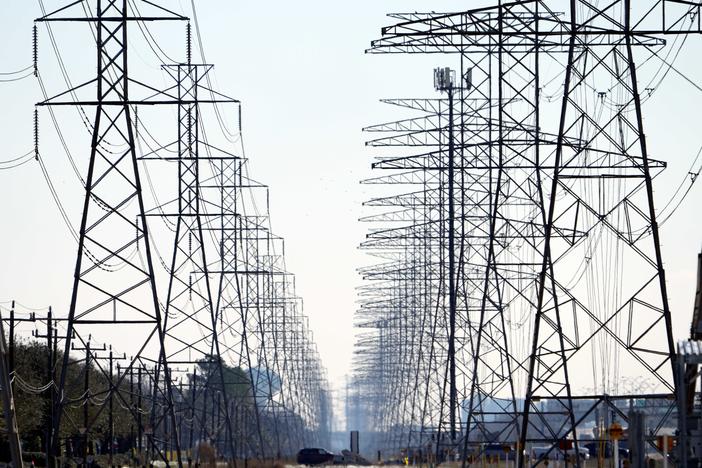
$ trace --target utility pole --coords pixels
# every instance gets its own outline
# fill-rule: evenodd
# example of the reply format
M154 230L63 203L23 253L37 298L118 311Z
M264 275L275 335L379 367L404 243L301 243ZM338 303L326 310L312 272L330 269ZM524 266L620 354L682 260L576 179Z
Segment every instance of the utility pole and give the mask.
M126 360L126 354L118 355L114 354L112 345L103 346L102 351L108 351L107 356L101 356L93 352L91 359L100 369L99 361L106 361L108 365L106 369L110 378L107 383L108 387L108 423L107 434L109 446L108 451L108 464L112 466L114 451L113 443L114 441L114 396L117 389L112 388L117 379L113 378L116 364L118 373L122 368L119 364L119 360ZM121 383L126 386L126 382ZM91 345L88 342L88 347Z
M97 361L96 351L104 351L106 348L104 343L101 348L96 348L91 345L91 337L89 336L83 347L79 347L74 344L71 348L72 351L84 351L85 355L83 361L83 373L82 371L83 383L82 412L82 424L78 429L82 439L81 456L82 461L80 466L88 467L88 458L92 450L88 447L91 442L89 428L91 424L90 415L90 408L92 399L91 382L91 369L93 361Z
M10 376L15 370L15 353L16 345L15 347L16 327L18 323L27 322L32 323L36 322L36 312L31 312L28 317L17 317L15 311L15 301L12 299L9 322L9 337L8 360L8 369Z
M83 424L82 428L83 432L83 436L82 459L83 466L88 467L88 462L87 458L90 451L88 444L90 443L88 431L89 419L89 408L91 399L90 382L91 350L90 341L89 339L85 348L84 379L84 390L85 400L83 404Z
M49 393L47 400L49 411L49 420L46 429L46 439L45 444L46 448L47 462L49 468L54 468L55 461L51 443L54 418L55 399L56 395L55 388L55 377L56 349L57 342L56 335L52 318L52 311L50 307L47 317L46 337L47 341L47 379L50 384L48 391Z
M15 362L14 355L15 345L14 340L15 332L14 334L15 320L15 302L13 299L10 313L9 336L9 354L8 373L10 376L14 372Z
M56 369L58 342L58 334L55 324L57 320L53 316L53 312L50 306L46 319L46 335L40 334L38 330L33 330L33 337L39 339L46 339L47 356L46 379L50 385L45 394L45 403L48 413L48 418L44 420L45 432L45 448L47 460L47 467L54 468L56 462L52 444L56 399Z
M189 384L190 388L191 403L190 408L189 415L191 422L191 426L189 432L188 450L192 451L194 443L194 434L196 421L195 416L195 404L197 400L197 387L196 383L197 377L197 368L195 368L193 372L192 378ZM199 451L198 456L199 458Z
M143 458L143 439L144 431L142 417L143 400L142 399L143 392L142 381L142 366L140 365L137 369L137 390L138 394L137 399L137 409L138 413L137 422L138 431L137 436L137 444L140 463L144 463L145 462Z
M14 467L23 467L22 454L16 417L14 401L10 374L8 366L7 353L3 322L0 316L0 383L2 392L4 415L8 441Z
M114 396L113 389L110 387L109 400L109 410L108 433L109 455L108 464L113 467L114 441ZM114 378L113 355L112 344L109 347L109 364L110 386L112 386L115 379Z

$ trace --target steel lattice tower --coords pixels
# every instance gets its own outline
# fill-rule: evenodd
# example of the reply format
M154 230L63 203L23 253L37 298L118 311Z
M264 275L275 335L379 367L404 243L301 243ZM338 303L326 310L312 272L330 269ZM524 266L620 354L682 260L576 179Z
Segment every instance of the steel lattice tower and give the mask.
M89 21L95 25L97 49L97 77L85 83L38 104L42 106L73 105L95 107L93 131L73 290L71 298L59 391L60 401L53 433L53 448L58 453L60 424L76 424L62 417L64 406L78 402L86 406L92 397L100 397L103 401L115 399L131 410L133 418L138 419L138 410L132 406L124 380L137 366L167 365L162 317L157 297L149 236L146 221L134 137L132 107L139 102L131 98L129 91L134 82L128 74L128 23L147 19L129 15L126 0L98 1L93 17L72 16L76 2L36 20L42 22L66 22ZM102 384L105 389L102 395L66 395L66 377L70 363L69 354L74 343L90 346L89 333L102 342L110 342L109 334L122 334L139 343L129 365L121 369L121 374L113 377L101 368L106 380ZM165 408L154 422L147 448L165 461L163 450L167 441L156 440L159 429L167 419L176 428L170 379L166 379L161 385L153 384L153 402L160 401ZM92 414L87 414L79 430L84 437L83 448L84 457L97 419L105 408L105 403ZM154 12L149 20L181 20L185 18L149 3ZM63 100L88 85L95 85L95 98L83 100ZM129 257L137 248L144 254L144 265L137 264ZM101 361L93 360L99 367Z
M204 176L207 162L214 164L222 158L218 155L213 157L210 152L200 153L201 140L199 130L200 126L199 107L203 102L235 103L236 101L217 94L216 99L201 101L200 93L215 93L202 83L213 66L188 63L163 67L176 82L178 134L176 148L178 196L174 203L159 207L159 216L175 217L175 231L166 297L164 322L165 344L168 351L166 358L169 366L184 366L191 371L190 382L185 391L174 383L178 400L184 403L179 411L179 420L192 419L187 440L181 432L181 445L192 447L195 428L202 430L195 440L217 440L229 453L234 454L233 432L221 352L219 326L215 313L204 226L213 214L208 214L204 208L205 201L201 186L208 178ZM204 369L205 375L196 375L195 365ZM172 159L150 155L145 158ZM169 374L172 381L176 377L171 370Z
M243 395L230 403L234 418L238 452L243 456L269 457L294 454L298 447L319 440L319 434L324 433L319 409L325 402L324 378L316 349L307 354L312 338L301 311L301 300L295 296L293 276L285 269L283 240L271 231L268 202L269 198L268 188L248 175L247 159L220 152L215 160L212 179L203 186L211 207L207 230L214 232L217 239L218 259L210 268L210 273L217 276L217 314L222 356L224 361L246 370L247 378L252 384L254 393L251 406L247 403L251 397ZM316 425L320 432L310 431ZM218 152L213 146L209 151ZM314 403L315 408L305 406Z
M577 424L595 411L626 417L611 401L616 398L618 369L650 377L662 392L671 392L672 331L653 195L653 180L666 164L649 156L643 123L641 78L637 76L641 56L654 55L666 45L665 37L700 33L700 3L665 0L633 3L628 0L609 2L605 6L576 1L500 1L497 6L447 14L396 14L397 24L383 29L383 37L371 45L370 53L457 53L460 61L459 75L471 88L457 100L457 117L445 110L427 118L402 121L382 128L395 134L384 141L389 145L426 148L423 153L381 158L373 167L395 170L381 183L420 183L423 191L396 197L386 205L412 207L425 204L435 175L457 170L458 189L447 181L439 182L443 196L461 201L460 215L441 197L435 203L463 229L459 234L446 222L444 232L421 231L411 208L371 218L376 221L408 223L402 230L373 230L368 237L385 239L373 245L399 261L400 269L417 254L391 251L415 238L427 249L441 239L462 238L467 250L452 248L448 255L468 274L457 281L457 297L466 300L464 320L453 340L422 324L421 332L433 343L465 350L462 374L468 378L463 394L466 414L461 424L464 456L483 441L513 444L543 443L558 452L561 441L571 439L578 447ZM389 265L381 271L397 273L398 282L381 286L380 290L431 284L431 272L416 279L399 275L401 270ZM396 353L401 366L415 366L411 352L421 352L421 345L406 355L403 349L378 350L381 361ZM413 324L412 312L401 314L402 306L379 303L380 314ZM583 394L582 383L574 384L573 369L592 377L596 390ZM429 403L428 393L402 396L391 388L383 398L417 398ZM382 322L379 342L364 344L366 355L386 345ZM424 311L450 333L441 310ZM431 138L438 135L457 139L431 147ZM440 431L444 416L438 424L422 418L419 422ZM544 88L562 83L562 91L546 95ZM448 125L434 123L447 115L456 135L452 137ZM441 407L453 408L452 396L443 394ZM437 386L429 370L422 385ZM398 426L404 434L412 433L412 423ZM451 368L455 354L439 358ZM404 300L413 296L398 288L397 293ZM520 337L528 329L528 344ZM439 282L449 280L443 272ZM457 154L450 158L452 144Z
M164 90L135 79L128 65L128 26L136 24L159 61L163 61L147 25L160 20L184 21L189 19L146 0L95 0L91 2L73 2L41 18L39 22L72 22L90 25L96 41L98 76L42 102L38 106L77 106L82 116L86 107L95 107L95 119L86 125L92 136L74 281L52 438L54 456L71 445L70 457L86 459L91 443L107 440L113 455L114 415L129 412L129 445L146 461L156 459L181 465L180 455L202 441L209 441L220 454L230 459L292 456L302 445L320 445L329 440L331 411L328 383L291 273L286 270L283 240L271 230L267 187L249 177L241 136L225 127L218 105L238 102L213 90L208 75L211 66L191 64L190 25L187 30L187 61L162 67L175 84ZM150 131L150 122L138 110L168 105L177 111L176 141L163 146ZM213 107L226 142L220 145L208 137L203 114ZM148 170L149 163L176 168L173 180L162 176L155 188ZM154 263L165 269L164 281L157 282ZM153 198L144 202L141 182L146 182ZM162 237L152 220L160 220L169 231ZM113 346L132 355L113 357ZM71 411L80 406L80 421Z

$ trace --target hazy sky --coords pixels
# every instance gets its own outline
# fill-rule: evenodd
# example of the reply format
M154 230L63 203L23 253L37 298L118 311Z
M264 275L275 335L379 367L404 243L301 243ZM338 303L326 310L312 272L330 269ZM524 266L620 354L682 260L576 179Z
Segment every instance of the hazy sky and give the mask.
M271 187L272 220L275 231L286 238L287 267L296 274L298 294L302 296L322 358L336 386L349 370L353 345L352 321L356 304L357 268L369 262L357 248L367 228L356 220L364 213L361 204L370 195L358 181L369 176L371 151L365 148L361 127L394 119L398 115L378 103L379 98L433 96L431 67L451 63L451 57L373 56L363 54L372 39L378 38L381 26L392 23L384 14L393 11L459 10L486 2L361 0L352 2L199 0L197 4L207 61L214 64L218 89L243 101L245 142L253 176ZM26 305L65 307L69 299L75 244L58 215L38 166L32 162L14 170L0 170L0 220L0 302L15 298ZM664 204L685 175L702 141L698 109L702 103L702 93L672 73L659 94L645 107L652 156L668 161L670 169L656 189L659 205ZM689 329L697 253L702 245L701 189L698 183L684 204L661 230L676 337L683 338ZM32 78L0 85L0 160L6 160L31 150L33 103L39 99L37 81ZM0 6L0 73L31 65L31 21L41 13L34 0L4 0ZM48 123L42 126L42 153L75 225L79 221L81 198ZM701 41L693 38L675 65L697 82L702 84L702 69L697 65ZM57 32L57 41L69 66L91 71L94 55L71 56L70 41ZM85 148L76 158L85 163L90 143L79 123L67 129L72 142ZM165 30L155 35L161 43L182 44L182 30ZM44 33L40 46L41 60L53 61L51 45ZM164 5L190 14L189 0L167 0ZM49 11L66 1L44 0ZM149 51L136 51L145 61L154 60Z

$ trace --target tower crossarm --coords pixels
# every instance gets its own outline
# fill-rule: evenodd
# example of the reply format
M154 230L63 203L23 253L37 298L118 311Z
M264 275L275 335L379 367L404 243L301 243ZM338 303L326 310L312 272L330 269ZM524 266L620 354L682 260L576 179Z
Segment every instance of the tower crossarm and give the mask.
M579 19L573 29L568 15L553 10L560 2L544 0L523 0L504 3L500 6L474 9L462 12L440 14L428 13L393 14L401 22L382 29L382 38L372 42L368 53L428 53L465 52L470 48L475 52L494 47L498 38L507 50L534 48L535 37L539 38L538 46L541 50L567 53L569 38L574 35L578 37L578 42L588 46L610 46L622 43L627 36L631 38L632 45L652 47L665 45L665 37L693 33L702 34L701 12L702 3L695 1L671 0L649 0L637 3L628 27L618 17L627 0L609 1L607 6L597 8L589 2L582 0L575 1Z

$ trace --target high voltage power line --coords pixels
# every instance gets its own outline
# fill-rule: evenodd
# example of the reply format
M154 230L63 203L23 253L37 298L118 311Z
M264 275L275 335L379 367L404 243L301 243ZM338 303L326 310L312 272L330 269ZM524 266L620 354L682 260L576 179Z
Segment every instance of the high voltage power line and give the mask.
M75 230L38 151L38 129L34 152L0 162L0 168L12 168L36 158L60 212L79 247L71 307L66 320L64 360L58 380L35 388L17 376L16 382L24 391L57 394L49 463L64 455L86 460L95 441L115 436L113 427L98 416L120 407L132 416L132 445L146 459L176 460L179 466L196 442L206 440L228 459L290 457L301 444L323 445L329 436L331 411L328 383L290 274L285 269L282 240L271 232L268 209L256 200L261 192L268 199L267 187L249 179L241 138L226 128L218 104L239 104L213 89L208 75L209 65L191 64L190 25L187 29L187 61L171 63L146 23L155 20L188 23L188 18L150 2L121 1L75 2L50 13L39 0L42 16L36 22L45 24L67 90L51 98L37 69L38 35L34 28L34 66L5 75L16 81L35 74L44 97L38 108L47 108L70 165L86 192L81 227ZM98 77L76 86L71 82L67 58L62 56L50 24L57 22L88 22L98 53ZM134 79L127 70L128 24L136 25L162 67L175 79L171 87L159 90ZM93 140L87 175L80 173L54 109L60 106L73 106ZM171 105L178 107L178 140L165 146L151 134L148 118L137 118L139 107ZM208 141L206 119L201 117L201 106L214 105L218 125L233 147L227 151ZM178 168L175 181L181 189L164 197L163 178L149 177L148 166L159 163ZM98 368L99 377L77 393L70 368ZM154 253L167 273L167 283L155 281ZM163 233L151 226L152 213L176 230ZM156 202L152 208L143 198L141 171ZM64 417L71 408L84 408L81 420ZM77 92L92 85L96 98L79 97ZM113 356L112 346L131 355ZM114 341L122 333L131 343ZM196 30L203 57L200 27ZM146 90L147 97L132 97ZM168 201L157 203L156 194Z
M547 456L564 458L583 441L577 427L588 414L606 428L613 414L622 420L620 377L625 373L645 376L660 393L649 397L671 410L674 347L658 229L697 181L696 161L661 213L654 206L653 181L667 165L650 157L644 132L642 106L670 71L681 74L673 65L688 37L701 34L699 2L653 1L642 4L621 0L598 6L598 2L517 1L455 13L405 13L389 15L395 20L370 47L369 54L454 54L456 67L435 70L435 88L445 96L428 99L391 99L384 102L414 111L417 117L368 127L375 158L373 168L385 174L364 182L397 187L397 192L367 201L372 213L363 220L373 224L362 247L382 261L360 272L368 284L362 288L358 324L364 332L356 347L355 410L367 430L377 427L375 446L390 453L431 454L437 459L476 460L490 443L512 448L521 467L528 463L528 448L541 445ZM661 62L646 89L640 88L639 66L653 59ZM585 394L577 384L586 374L596 387ZM543 88L553 83L563 91L548 94Z

